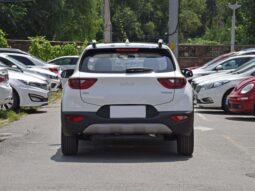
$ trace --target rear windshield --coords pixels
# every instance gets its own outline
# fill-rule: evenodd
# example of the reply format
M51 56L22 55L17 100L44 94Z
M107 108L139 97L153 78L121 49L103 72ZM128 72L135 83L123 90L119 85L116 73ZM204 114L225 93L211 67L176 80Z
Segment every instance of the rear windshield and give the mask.
M81 62L80 67L80 71L94 73L125 73L127 69L137 68L141 68L150 69L157 73L174 71L175 67L170 54L167 50L161 49L114 49L100 49L98 50L88 50L85 54Z

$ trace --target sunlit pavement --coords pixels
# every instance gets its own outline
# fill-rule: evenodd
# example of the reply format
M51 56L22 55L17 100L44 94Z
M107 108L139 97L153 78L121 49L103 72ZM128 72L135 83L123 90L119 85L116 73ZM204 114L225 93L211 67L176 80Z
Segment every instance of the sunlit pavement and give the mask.
M107 138L97 137L91 141L82 141L78 156L70 157L64 157L60 150L60 103L45 108L6 127L0 129L0 137L4 137L0 143L0 190L7 191L34 190L87 190L91 191L124 190L202 190L223 190L250 191L255 189L255 116L226 115L220 110L195 109L195 151L192 158L183 157L176 154L176 141L168 142L154 137L131 137Z

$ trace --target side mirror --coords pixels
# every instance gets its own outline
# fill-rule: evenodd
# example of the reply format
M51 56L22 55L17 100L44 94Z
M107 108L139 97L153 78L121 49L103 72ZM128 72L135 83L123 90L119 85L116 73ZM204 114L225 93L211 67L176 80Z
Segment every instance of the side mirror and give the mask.
M15 65L12 65L11 68L15 71L23 73L24 71L19 67Z
M191 70L187 69L181 69L182 74L187 78L189 78L193 76L193 72Z
M68 78L72 76L74 72L74 69L66 69L68 70L64 70L61 74L61 77L64 78Z
M223 69L222 65L217 65L219 66L216 66L215 70L217 71L222 70L223 70Z

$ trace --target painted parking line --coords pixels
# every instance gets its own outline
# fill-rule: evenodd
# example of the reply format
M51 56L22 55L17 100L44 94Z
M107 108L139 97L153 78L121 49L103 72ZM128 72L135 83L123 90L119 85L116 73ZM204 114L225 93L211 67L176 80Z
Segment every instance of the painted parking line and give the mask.
M213 128L202 126L197 126L193 128L195 129L195 130L204 132L208 131L212 131L213 129Z
M200 118L206 121L209 121L207 117L204 115L200 113L196 113Z

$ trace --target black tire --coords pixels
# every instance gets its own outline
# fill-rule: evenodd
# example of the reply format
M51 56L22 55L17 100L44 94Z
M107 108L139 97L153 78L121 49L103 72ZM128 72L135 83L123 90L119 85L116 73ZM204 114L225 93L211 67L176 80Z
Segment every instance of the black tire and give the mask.
M10 102L2 106L1 105L1 110L9 110L18 111L20 108L20 99L18 94L15 89L13 89L12 100L10 100Z
M178 154L186 156L192 156L194 149L194 132L193 130L191 134L187 136L183 135L178 135L177 138L177 148Z
M61 145L62 153L65 155L76 155L78 151L78 137L74 135L75 136L67 136L63 134L65 133L61 133Z
M232 92L232 88L231 90L228 90L224 95L222 101L222 108L225 112L226 113L231 113L231 112L228 107L227 99L228 95Z

